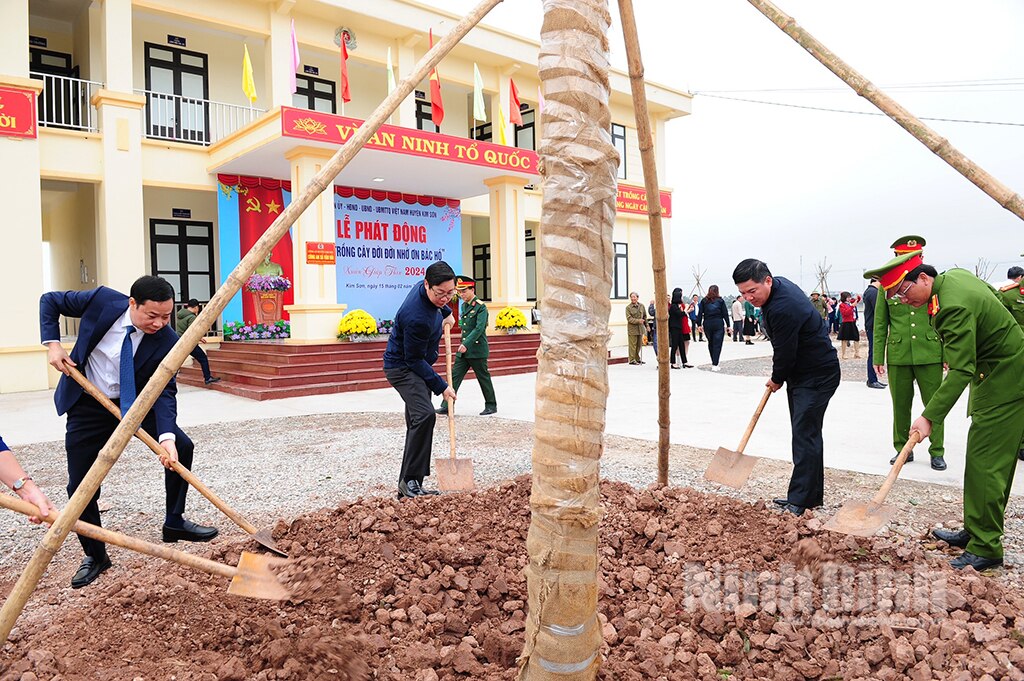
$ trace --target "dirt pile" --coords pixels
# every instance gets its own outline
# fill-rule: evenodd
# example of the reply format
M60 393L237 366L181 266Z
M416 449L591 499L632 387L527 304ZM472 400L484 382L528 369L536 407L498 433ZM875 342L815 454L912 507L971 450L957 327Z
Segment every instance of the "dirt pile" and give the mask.
M522 647L526 611L525 538L529 521L529 479L524 478L479 492L401 502L388 498L364 499L277 525L274 540L298 562L281 575L309 598L298 603L243 600L227 595L225 582L156 562L133 572L117 566L55 617L23 616L18 640L8 647L0 680L171 678L209 681L293 679L386 680L515 679L515 660ZM820 532L820 520L782 515L765 507L681 489L636 490L619 483L602 485L605 513L601 537L601 620L605 641L602 679L912 679L1024 679L1024 599L985 576L948 570L944 556L925 552L920 542L879 538L867 540ZM245 544L212 546L211 557L234 564Z

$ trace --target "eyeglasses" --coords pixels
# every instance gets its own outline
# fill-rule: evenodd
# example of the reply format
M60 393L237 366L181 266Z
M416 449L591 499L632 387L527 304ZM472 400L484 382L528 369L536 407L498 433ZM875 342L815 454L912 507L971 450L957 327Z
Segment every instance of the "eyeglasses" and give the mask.
M915 285L915 281L907 281L905 280L896 291L893 295L897 298L904 300L906 299L906 296L910 289Z
M430 286L430 290L433 295L440 300L449 300L455 296L457 292L456 290L446 291L439 291Z

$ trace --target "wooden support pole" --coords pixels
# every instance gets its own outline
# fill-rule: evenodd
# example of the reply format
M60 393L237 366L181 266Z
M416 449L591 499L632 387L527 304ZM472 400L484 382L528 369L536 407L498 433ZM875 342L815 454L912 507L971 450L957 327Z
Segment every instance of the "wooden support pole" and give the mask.
M943 138L847 64L804 29L793 19L768 0L747 0L816 59L853 89L856 93L869 101L943 160L1005 208L1020 218L1024 219L1024 199L968 158Z
M657 348L658 370L658 418L659 430L658 453L658 484L668 485L670 420L669 407L670 388L669 369L669 345L666 264L659 185L644 80L644 70L632 0L618 0L632 92L638 140L641 157L647 196L651 250L655 289L655 315L658 338L662 339Z
M164 359L100 452L85 478L46 534L0 610L0 641L6 639L45 570L84 509L160 394L189 354L254 270L316 197L325 190L400 104L454 46L502 0L484 0L421 58L411 74L383 101L346 144L337 151L323 168L281 213L230 274L201 313Z

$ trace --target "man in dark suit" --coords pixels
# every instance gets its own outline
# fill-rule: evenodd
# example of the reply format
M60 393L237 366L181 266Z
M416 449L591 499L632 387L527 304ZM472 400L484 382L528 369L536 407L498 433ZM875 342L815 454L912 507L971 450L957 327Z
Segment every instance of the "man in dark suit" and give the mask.
M120 422L67 375L69 366L78 367L101 392L118 404L122 413L127 413L138 392L147 383L179 337L169 325L174 307L174 289L167 281L155 276L142 276L132 285L129 296L105 287L84 291L50 292L40 298L41 341L48 347L48 363L63 373L54 395L58 415L67 414L66 445L69 479L67 491L71 497ZM176 385L173 377L142 422L142 428L157 437L164 452L160 460L169 470L174 460L191 469L194 444L176 425ZM187 485L179 475L170 470L165 471L166 514L162 532L164 542L189 541L208 541L217 535L217 529L193 523L183 518ZM86 555L71 582L73 589L88 585L111 565L104 543L79 536ZM59 316L81 318L78 338L69 357L59 340ZM85 522L100 526L99 489L79 518Z

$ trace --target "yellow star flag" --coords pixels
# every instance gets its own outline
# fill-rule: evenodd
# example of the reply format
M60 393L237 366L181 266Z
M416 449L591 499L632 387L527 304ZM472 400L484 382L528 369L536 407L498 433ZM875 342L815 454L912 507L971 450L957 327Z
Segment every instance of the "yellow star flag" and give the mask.
M242 88L244 93L249 100L251 104L256 102L257 97L256 87L254 81L252 64L250 58L246 45L244 45L244 51L242 67Z
M503 111L499 105L498 138L498 143L507 146L506 127L505 117L504 116Z

